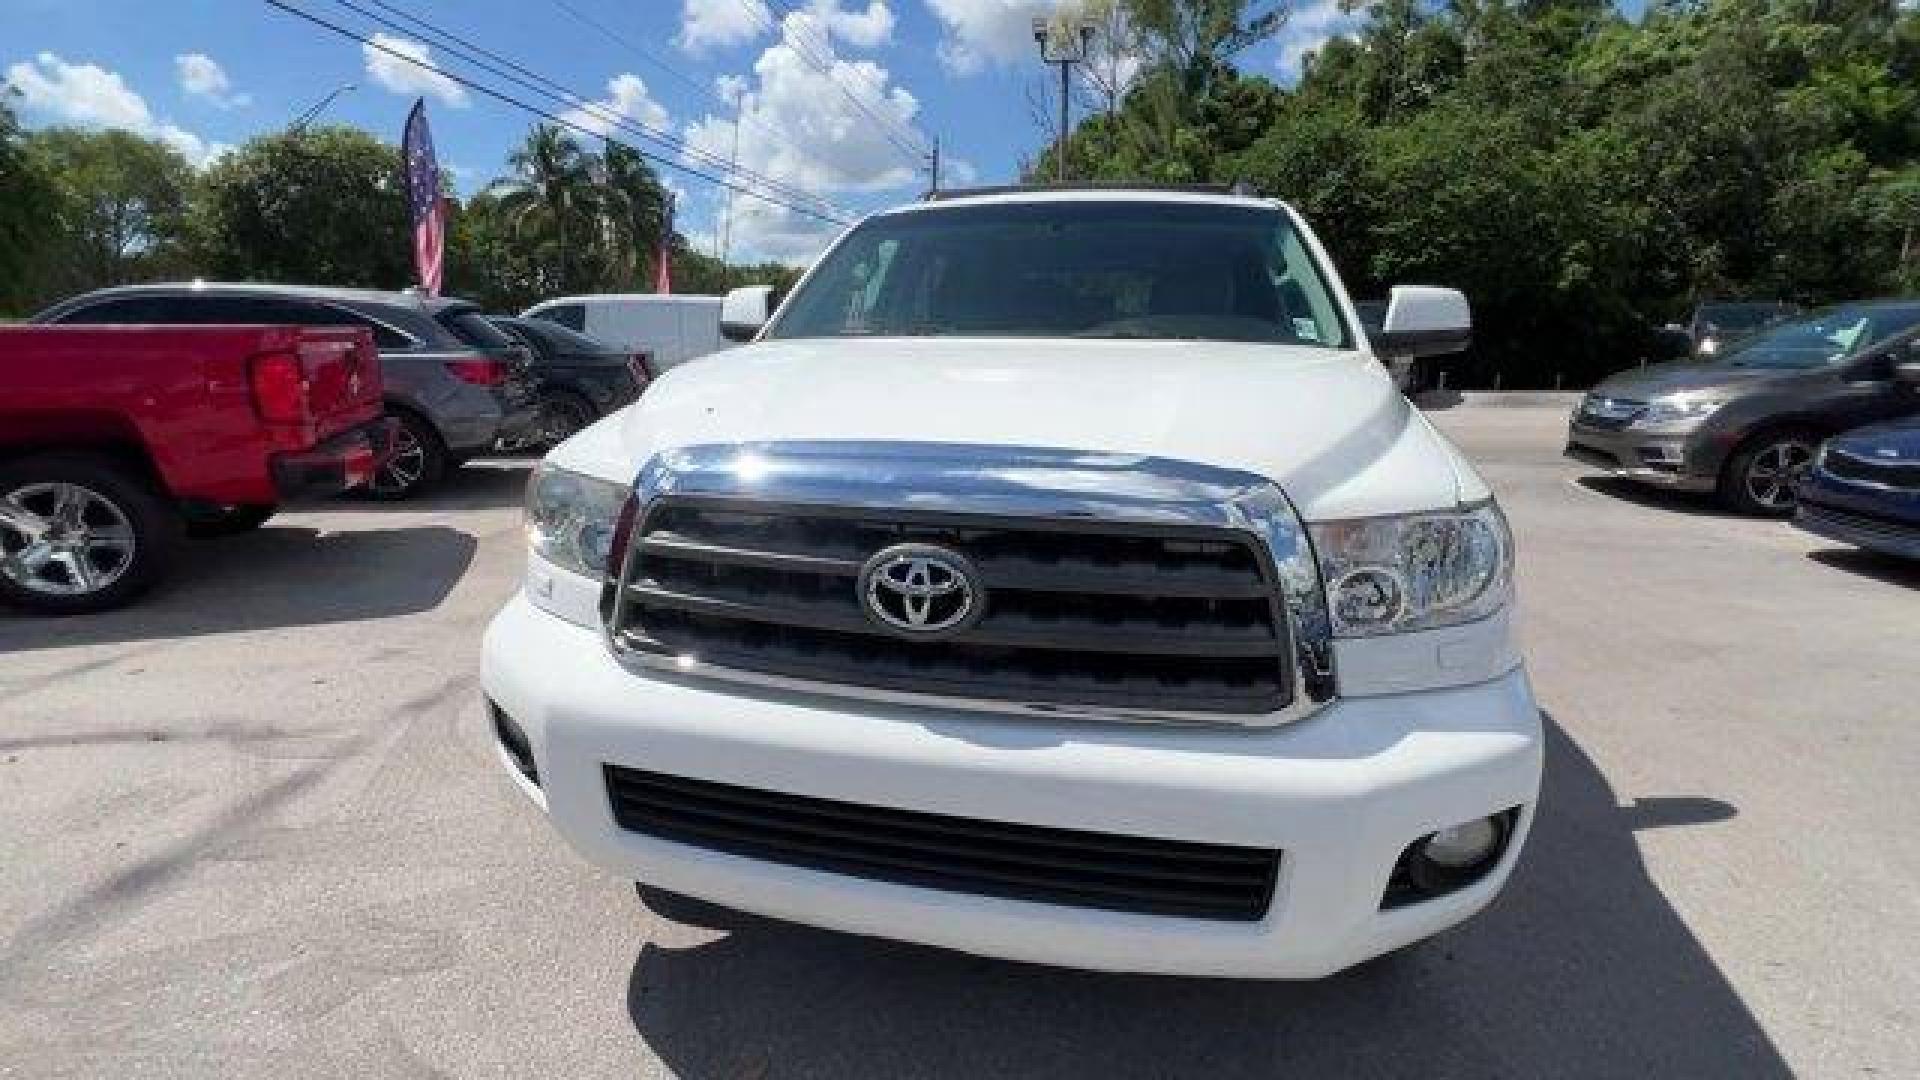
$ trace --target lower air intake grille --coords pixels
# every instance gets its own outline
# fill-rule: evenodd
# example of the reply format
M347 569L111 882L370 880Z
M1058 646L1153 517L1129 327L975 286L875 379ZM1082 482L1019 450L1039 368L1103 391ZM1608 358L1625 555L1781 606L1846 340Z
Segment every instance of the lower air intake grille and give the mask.
M1165 916L1251 922L1265 917L1281 858L1280 851L1032 826L833 801L607 766L605 772L615 818L624 829L680 843L755 859L898 884L1052 904Z
M1829 448L1824 460L1824 470L1838 479L1881 485L1892 489L1920 491L1920 462L1879 460L1857 456L1835 448Z

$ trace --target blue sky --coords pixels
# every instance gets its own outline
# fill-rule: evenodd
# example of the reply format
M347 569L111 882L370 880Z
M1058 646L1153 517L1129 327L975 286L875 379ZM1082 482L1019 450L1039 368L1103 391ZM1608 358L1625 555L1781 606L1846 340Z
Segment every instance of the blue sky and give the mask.
M925 183L910 152L939 134L950 181L1004 182L1047 136L1035 111L1050 86L1034 54L1028 21L1062 0L383 0L351 0L357 6L404 24L393 11L419 16L597 103L575 117L592 126L613 112L726 158L732 153L734 102L744 102L740 162L763 176L827 196L845 209L861 211L911 198ZM289 122L335 86L356 84L327 111L327 120L353 124L395 142L412 98L425 95L440 159L466 194L505 172L507 156L533 120L525 114L287 15L260 0L5 0L0 5L0 76L22 93L12 100L30 128L60 123L125 127L167 140L198 161ZM831 234L831 228L777 207L739 196L731 236L734 256L806 259ZM1285 80L1303 50L1350 24L1331 0L1300 4L1286 34L1241 58L1243 68ZM320 16L387 39L398 52L428 47L436 64L468 70L416 25L404 37L333 0L288 0ZM661 170L683 196L681 227L703 245L715 243L723 198L715 184L667 168ZM573 12L603 25L623 42L580 20ZM678 160L676 152L625 139Z

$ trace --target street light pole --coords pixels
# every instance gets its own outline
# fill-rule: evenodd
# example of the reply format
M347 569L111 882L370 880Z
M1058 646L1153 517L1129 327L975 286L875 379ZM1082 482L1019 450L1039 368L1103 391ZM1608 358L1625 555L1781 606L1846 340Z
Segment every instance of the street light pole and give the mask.
M288 134L299 134L342 94L358 89L356 83L345 83L333 89L298 117L288 128Z
M1032 22L1032 31L1044 63L1060 68L1059 135L1056 145L1056 183L1064 185L1068 179L1067 153L1069 136L1070 78L1073 64L1087 62L1096 28L1091 22L1082 22L1074 25L1056 24L1044 18L1035 18Z

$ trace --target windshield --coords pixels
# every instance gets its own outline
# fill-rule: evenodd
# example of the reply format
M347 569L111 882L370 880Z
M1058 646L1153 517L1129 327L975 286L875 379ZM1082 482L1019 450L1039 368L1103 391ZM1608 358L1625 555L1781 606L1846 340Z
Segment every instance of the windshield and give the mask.
M1809 369L1835 364L1883 340L1920 324L1920 302L1901 304L1849 305L1824 309L1808 316L1776 324L1735 344L1723 353L1721 359L1737 367L1794 369Z
M1782 304L1768 303L1704 304L1699 310L1699 320L1704 328L1729 333L1738 333L1755 329L1792 314L1792 309Z
M1349 347L1349 336L1322 275L1286 215L1274 208L1197 203L1115 202L1043 202L940 207L879 216L859 225L828 253L768 331L769 338L849 336L967 336L1201 339Z

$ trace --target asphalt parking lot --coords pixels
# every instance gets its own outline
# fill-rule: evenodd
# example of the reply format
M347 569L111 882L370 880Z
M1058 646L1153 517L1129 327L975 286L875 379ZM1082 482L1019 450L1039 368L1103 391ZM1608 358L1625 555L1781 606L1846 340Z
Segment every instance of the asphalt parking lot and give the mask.
M1590 479L1558 456L1565 415L1545 409L1461 409L1435 414L1497 487L1519 536L1524 643L1552 736L1541 818L1516 879L1489 913L1419 949L1317 984L1259 984L1109 976L1029 967L736 917L676 923L571 855L497 772L476 696L476 644L487 617L518 584L523 461L481 463L427 502L397 508L338 501L287 514L254 535L202 544L166 592L127 612L64 623L0 617L0 1075L13 1076L1137 1076L1911 1076L1920 1048L1920 663L1920 570L1838 549L1788 528Z

